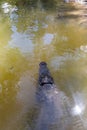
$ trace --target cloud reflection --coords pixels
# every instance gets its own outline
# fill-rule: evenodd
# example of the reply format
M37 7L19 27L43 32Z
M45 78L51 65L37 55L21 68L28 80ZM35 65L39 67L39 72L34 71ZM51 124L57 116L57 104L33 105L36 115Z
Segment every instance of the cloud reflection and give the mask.
M17 32L17 30L16 26L12 26L12 29L13 33L11 37L12 39L9 43L9 45L13 48L17 48L23 53L32 53L32 52L34 48L34 46L31 39L29 39L29 36L27 34L23 33L21 33Z
M57 56L53 58L51 62L51 66L56 70L58 70L62 64L63 65L66 61L71 60L69 61L73 60L76 61L80 59L81 57L82 56L78 55L78 51L77 49L74 55L73 55L69 53L63 53L65 54L61 56Z
M54 34L46 33L43 37L44 44L48 45L52 43L54 36Z

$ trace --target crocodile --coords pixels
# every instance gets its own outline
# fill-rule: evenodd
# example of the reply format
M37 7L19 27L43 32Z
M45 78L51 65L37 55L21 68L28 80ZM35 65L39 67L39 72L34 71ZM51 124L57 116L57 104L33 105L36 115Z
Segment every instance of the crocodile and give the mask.
M40 108L39 111L38 118L37 116L35 130L75 130L73 126L73 122L76 122L77 125L77 123L78 122L74 121L74 117L72 115L72 111L71 113L72 108L72 104L69 99L65 94L64 92L60 91L56 85L55 86L54 80L49 70L46 62L41 62L39 65L39 70L38 85L36 93L36 96L39 107ZM84 128L79 126L77 130L84 130ZM79 124L81 124L80 122Z

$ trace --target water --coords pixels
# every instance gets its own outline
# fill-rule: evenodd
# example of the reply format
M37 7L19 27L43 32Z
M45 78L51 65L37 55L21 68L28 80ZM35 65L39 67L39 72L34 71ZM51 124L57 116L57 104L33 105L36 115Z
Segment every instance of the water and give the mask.
M71 110L73 125L70 126L70 129L75 130L86 129L87 125L86 123L87 119L87 105L86 101L87 95L87 47L87 29L86 24L82 24L80 18L67 17L69 18L64 17L58 18L58 12L53 9L44 9L43 6L39 5L38 8L30 7L32 8L17 7L8 3L4 2L0 9L1 10L0 17L0 130L29 130L34 129L37 116L39 114L36 102L35 92L36 92L38 73L38 64L42 61L46 61L51 72L55 80L56 85L59 90L59 96L62 97L64 107L61 111L63 110L65 114L63 119L68 119L69 116L66 111L68 109L65 100L69 105Z

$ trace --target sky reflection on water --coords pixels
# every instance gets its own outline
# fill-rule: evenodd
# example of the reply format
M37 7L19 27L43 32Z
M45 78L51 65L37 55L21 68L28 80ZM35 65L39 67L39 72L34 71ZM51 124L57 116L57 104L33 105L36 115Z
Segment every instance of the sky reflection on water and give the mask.
M34 49L34 46L31 39L29 39L29 35L25 34L26 33L21 33L17 32L17 28L13 26L12 28L13 32L12 36L11 37L12 40L9 42L9 44L13 49L14 47L19 49L22 53L26 53L27 52L28 53L32 53Z
M5 3L2 8L4 12L4 16L0 22L1 27L0 36L0 75L0 91L1 97L0 95L1 100L0 109L1 116L0 120L1 122L0 126L2 130L26 130L31 127L25 128L29 125L33 123L28 116L28 119L26 115L30 116L32 112L31 108L34 106L35 102L34 96L36 89L37 83L38 69L38 65L40 61L44 60L47 62L55 80L56 85L68 97L67 101L73 101L69 104L73 107L71 112L73 117L79 116L83 120L83 124L86 124L87 116L87 105L86 101L87 95L87 53L87 30L79 26L75 20L71 20L66 21L65 19L60 20L55 18L56 14L52 11L48 11L37 9L26 10L25 8L19 10L18 8L11 5L7 3ZM31 111L30 115L27 114L30 109ZM79 130L79 128L75 129L72 128L72 130ZM66 98L62 94L61 97ZM29 123L25 123L27 119ZM56 90L55 92L57 95L58 93ZM11 115L8 117L8 113ZM5 21L3 20L5 16Z

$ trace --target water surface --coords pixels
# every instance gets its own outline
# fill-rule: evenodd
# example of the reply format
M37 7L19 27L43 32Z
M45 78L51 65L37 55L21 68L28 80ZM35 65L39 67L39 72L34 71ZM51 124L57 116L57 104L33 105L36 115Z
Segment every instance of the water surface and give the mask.
M0 130L30 130L34 128L36 111L36 102L35 95L37 83L38 73L38 65L40 61L46 61L53 76L57 87L60 91L64 93L64 98L67 97L67 102L69 99L70 105L72 108L72 117L75 121L75 124L70 129L75 130L86 129L87 125L87 105L86 101L87 95L87 28L79 24L78 20L74 18L62 18L58 19L57 10L49 9L48 11L40 6L37 8L32 7L28 9L24 7L20 8L9 4L5 2L1 6L0 11L1 9L0 18Z

